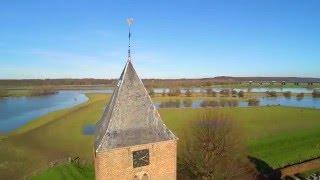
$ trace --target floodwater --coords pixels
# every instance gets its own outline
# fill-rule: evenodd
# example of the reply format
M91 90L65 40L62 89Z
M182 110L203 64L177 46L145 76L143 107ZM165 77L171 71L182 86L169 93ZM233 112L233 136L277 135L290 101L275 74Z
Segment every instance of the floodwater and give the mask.
M64 90L52 95L28 97L9 97L0 99L0 134L3 133L9 132L18 128L32 120L51 112L65 108L69 108L87 101L88 99L83 93L112 93L111 89L106 90ZM155 106L158 108L180 108L189 107L193 108L208 107L246 107L250 105L248 102L244 101L231 100L225 101L221 100L215 101L207 101L199 99L194 101L186 100L182 101L174 100L158 103L160 102L155 102ZM306 96L302 99L298 99L294 96L287 98L280 96L281 97L269 98L265 97L259 98L258 104L253 104L262 106L273 105L291 106L298 107L315 108L320 109L320 98L313 98L310 96ZM296 92L311 93L314 89L300 88L285 88L281 89L277 88L253 88L250 92L258 92L273 91L282 92L287 91ZM93 131L92 127L84 129L84 134L91 134ZM201 88L195 88L192 90L201 92ZM155 91L162 92L164 89L155 89ZM216 91L223 89L213 88ZM234 90L240 90L239 88Z
M48 113L58 110L71 107L82 103L87 101L88 99L83 93L68 91L60 91L55 94L42 96L24 97L16 97L0 98L0 133L5 133L13 130L18 128L32 120Z

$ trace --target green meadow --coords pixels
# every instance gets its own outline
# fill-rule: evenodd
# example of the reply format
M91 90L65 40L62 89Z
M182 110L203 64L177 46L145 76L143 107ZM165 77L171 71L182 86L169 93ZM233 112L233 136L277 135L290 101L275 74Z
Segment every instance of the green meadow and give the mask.
M107 94L88 94L89 101L75 107L50 113L33 121L11 133L0 136L0 177L4 179L11 179L22 178L24 175L29 176L34 172L38 172L34 179L46 179L49 177L67 177L77 179L89 179L93 177L93 170L92 166L86 167L80 167L73 165L66 166L62 165L52 168L43 173L36 171L48 168L48 162L50 162L67 157L77 157L88 162L92 161L93 142L94 138L92 135L83 135L83 128L88 125L93 124L99 119L109 97ZM298 162L311 158L320 156L320 110L315 109L274 106L269 107L245 107L203 108L191 109L193 108L168 108L160 109L160 113L164 122L179 138L179 144L180 150L187 133L192 131L192 122L199 120L199 114L208 111L219 116L226 116L235 121L244 137L248 148L249 155L264 161L272 167L275 168ZM161 97L157 97L156 101L160 101Z
M78 166L74 164L65 164L63 165L57 166L49 169L43 172L31 177L30 179L37 180L59 179L67 179L86 180L93 180L95 176L94 174L94 170L93 166Z

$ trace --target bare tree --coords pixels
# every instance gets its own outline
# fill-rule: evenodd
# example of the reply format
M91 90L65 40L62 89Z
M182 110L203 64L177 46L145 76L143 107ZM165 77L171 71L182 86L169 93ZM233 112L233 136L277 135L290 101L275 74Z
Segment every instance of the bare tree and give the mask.
M290 92L292 91L285 91L284 93L283 91L283 96L286 98L291 98L292 93Z
M207 88L206 91L207 96L211 96L212 94L212 90L213 92L212 88Z
M192 93L190 89L187 89L185 92L185 96L190 97L192 96Z
M34 87L34 88L30 90L30 95L33 96L49 95L57 93L57 90L52 86L47 86L43 85L45 86L40 86Z
M155 92L153 88L149 88L148 91L149 95L152 97L156 96L155 95Z
M277 97L277 92L275 91L266 91L266 95L269 97Z
M181 94L181 90L178 88L173 88L169 89L169 90L168 94L167 92L168 96L180 96Z
M211 96L216 97L217 96L217 92L216 91L212 91Z
M318 90L313 90L312 95L313 98L319 98L320 96L320 91Z
M184 99L183 102L184 107L192 107L192 105L193 101L190 99Z
M231 90L232 96L236 97L235 96L237 95L237 91L235 90Z
M296 97L298 100L302 100L304 97L304 93L298 93L296 96Z
M252 98L248 100L248 106L259 106L260 102L260 100L255 98Z
M214 179L255 179L257 175L255 168L250 162L247 157L245 146L234 126L233 121L221 116L220 117L216 116L211 113L206 112L200 117L200 121L196 122L192 131L192 135L185 143L183 150L182 156L179 160L179 179L201 179L205 180Z
M162 96L166 96L166 92L164 88L161 94Z
M220 92L221 95L228 97L230 94L230 90L228 89L222 89Z
M238 92L238 97L242 97L240 98L244 97L244 90L243 92L242 90Z

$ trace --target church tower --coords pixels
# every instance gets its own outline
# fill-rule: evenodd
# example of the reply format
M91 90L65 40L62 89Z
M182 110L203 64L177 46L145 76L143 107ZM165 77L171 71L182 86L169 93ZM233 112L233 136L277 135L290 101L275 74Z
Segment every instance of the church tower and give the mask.
M177 138L163 123L159 114L141 80L138 76L131 62L130 41L130 26L132 23L132 19L129 19L129 42L128 59L115 88L109 103L106 107L101 119L97 124L96 129L96 137L94 147L95 179L100 180L115 179L120 180L124 179L129 180L176 180L176 174Z

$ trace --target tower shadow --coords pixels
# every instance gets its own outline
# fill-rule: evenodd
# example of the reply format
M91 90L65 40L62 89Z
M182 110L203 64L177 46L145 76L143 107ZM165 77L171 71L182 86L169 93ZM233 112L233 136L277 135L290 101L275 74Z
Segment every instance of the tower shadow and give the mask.
M249 161L254 164L256 169L259 173L259 179L268 180L280 180L281 178L281 172L279 170L275 169L274 169L268 164L264 161L255 157L249 156L248 157Z

